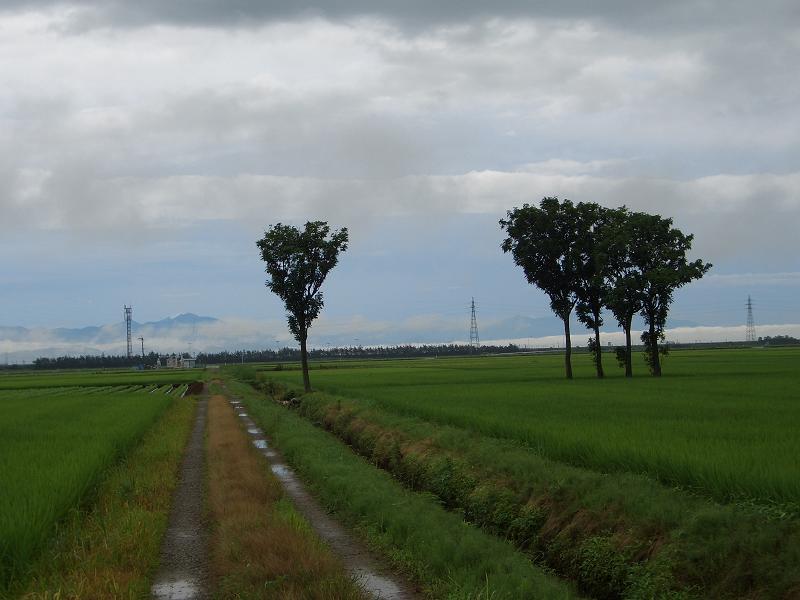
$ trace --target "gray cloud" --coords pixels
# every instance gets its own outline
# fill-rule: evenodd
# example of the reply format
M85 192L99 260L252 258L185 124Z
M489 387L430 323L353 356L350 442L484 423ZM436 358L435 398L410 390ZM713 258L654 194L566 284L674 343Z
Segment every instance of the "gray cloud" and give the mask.
M689 0L661 3L646 3L627 0L613 0L601 3L585 0L531 2L523 0L502 0L489 4L476 0L453 2L430 2L419 0L396 2L389 0L329 0L325 2L296 2L289 0L258 1L254 0L176 0L169 2L154 0L127 2L123 0L5 0L1 7L7 11L34 10L70 7L76 12L70 17L82 26L139 26L157 24L171 24L195 26L239 26L278 20L287 20L317 16L330 19L348 19L367 17L389 19L415 27L496 17L585 20L596 20L623 27L647 28L653 30L696 29L733 23L749 24L785 22L798 17L797 4L786 0L770 0L756 4L742 0L719 2Z
M800 80L793 75L800 60L799 18L794 2L678 2L674 3L592 2L407 3L337 2L318 6L283 3L145 2L0 2L0 224L7 255L17 251L11 238L66 239L89 246L102 237L121 243L121 256L149 239L169 239L173 229L231 220L256 233L255 224L320 217L351 226L355 238L398 215L431 229L453 214L501 215L509 207L555 195L647 210L675 217L678 227L695 233L697 254L730 270L798 270L794 248L800 191ZM436 251L458 252L450 240Z
M696 252L713 261L736 259L747 255L761 257L765 265L778 259L793 265L796 223L800 222L800 173L781 175L720 175L684 180L615 176L601 173L583 174L573 161L562 161L566 174L552 172L559 161L552 161L546 173L485 171L448 176L411 176L375 179L290 177L269 175L134 177L93 179L73 170L56 175L41 172L21 173L12 200L6 227L116 231L138 226L145 230L178 227L200 221L228 220L263 223L279 220L301 221L312 215L359 229L374 220L407 214L419 219L440 218L453 213L487 213L502 216L510 207L537 201L546 194L616 206L624 204L631 208L671 216L684 231L696 233ZM586 170L597 170L597 164L589 163Z

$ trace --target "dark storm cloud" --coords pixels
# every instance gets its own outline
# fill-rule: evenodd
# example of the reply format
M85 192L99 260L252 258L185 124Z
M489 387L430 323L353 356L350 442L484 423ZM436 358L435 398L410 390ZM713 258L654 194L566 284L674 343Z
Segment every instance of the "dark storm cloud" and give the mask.
M524 18L590 20L601 21L613 26L641 28L656 30L689 30L729 23L745 23L749 28L758 23L784 24L799 17L798 4L791 0L769 0L756 3L744 0L734 0L718 3L701 0L689 0L670 2L642 2L627 0L598 1L584 0L533 2L526 0L503 0L489 3L482 0L435 2L423 0L408 0L401 2L390 0L337 0L313 3L292 1L224 0L139 0L135 2L124 0L63 2L47 0L10 0L0 3L0 8L9 11L50 8L78 8L81 12L74 15L76 26L142 26L156 24L199 26L223 26L255 24L278 20L290 20L317 16L328 19L346 19L365 17L388 19L415 28L489 18Z

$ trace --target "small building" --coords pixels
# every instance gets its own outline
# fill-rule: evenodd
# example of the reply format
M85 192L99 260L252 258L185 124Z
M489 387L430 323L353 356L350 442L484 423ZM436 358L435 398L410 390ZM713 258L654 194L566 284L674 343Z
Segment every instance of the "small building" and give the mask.
M159 357L159 366L162 366L166 368L181 369L192 369L196 367L196 358L186 357L173 353L173 354L162 356Z

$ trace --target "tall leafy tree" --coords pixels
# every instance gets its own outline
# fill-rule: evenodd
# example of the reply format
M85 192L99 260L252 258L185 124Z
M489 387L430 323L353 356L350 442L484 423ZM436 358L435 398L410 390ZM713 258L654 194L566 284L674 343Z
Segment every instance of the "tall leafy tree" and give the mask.
M609 265L605 241L612 222L609 210L595 203L579 203L575 206L578 219L578 238L577 242L581 260L575 282L576 304L575 309L578 320L594 333L589 344L593 357L598 378L603 378L602 351L600 339L600 328L603 324L602 313L608 293L607 281Z
M268 275L266 286L285 302L288 324L291 332L300 344L304 387L306 392L311 391L308 368L307 338L309 329L323 307L323 297L321 287L328 273L337 265L339 254L347 249L348 237L347 228L332 232L328 224L322 221L306 222L303 230L279 223L268 228L263 238L256 242L261 254L262 260L266 263L265 270Z
M507 212L507 219L500 219L500 226L508 234L501 246L504 252L511 252L516 264L522 268L528 282L542 289L549 298L551 310L563 320L565 335L565 363L566 377L572 379L570 326L569 319L577 301L575 284L583 265L579 241L581 220L577 209L570 200L561 201L554 197L545 197L537 207L526 204Z
M624 361L626 377L632 377L632 348L631 331L633 318L642 309L642 292L645 286L643 275L635 261L635 257L646 253L647 245L645 232L650 216L643 213L630 213L625 206L607 211L607 226L601 242L601 253L605 256L607 283L605 305L611 311L625 335L625 348Z
M659 342L663 340L669 308L673 300L675 290L695 279L699 279L713 266L698 259L689 263L687 255L691 248L693 236L684 234L672 225L672 219L659 216L642 214L636 217L636 227L635 234L640 237L632 247L631 261L632 267L640 273L641 308L640 312L648 329L643 332L641 338L645 346L645 355L652 374L657 377L661 375L660 353Z

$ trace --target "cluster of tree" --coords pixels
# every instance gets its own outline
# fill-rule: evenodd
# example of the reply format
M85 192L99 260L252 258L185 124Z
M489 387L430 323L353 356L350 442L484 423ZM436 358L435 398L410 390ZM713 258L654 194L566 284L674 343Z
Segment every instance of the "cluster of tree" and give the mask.
M706 273L712 265L701 260L689 261L687 257L693 238L674 227L671 219L640 212L631 212L626 207L606 208L594 203L578 203L547 196L538 206L525 205L507 212L507 218L499 221L507 236L502 245L503 252L511 252L516 264L522 268L529 283L542 289L549 298L551 308L563 321L566 340L565 364L567 379L572 377L569 318L574 310L581 323L595 333L590 342L598 378L603 376L600 328L603 324L602 311L609 309L625 333L626 344L623 358L626 376L632 376L631 345L631 327L633 318L638 312L648 328L641 335L647 363L653 375L660 376L665 324L675 290Z
M52 358L42 357L34 360L33 365L34 369L65 369L88 368L119 368L132 367L144 364L146 366L155 366L159 356L151 351L143 361L141 356L134 356L129 358L125 355L94 355L64 356Z
M758 337L758 343L766 346L773 345L800 345L800 339L795 338L791 336L785 335L779 335L775 336Z
M466 344L417 345L366 347L360 346L311 349L307 351L309 359L320 360L387 358L401 358L474 355L476 351L474 347ZM301 349L285 347L277 350L250 350L235 352L224 351L216 353L198 353L197 360L202 364L226 364L241 362L263 362L296 361L301 360ZM481 353L503 354L520 352L520 347L513 344L503 346L481 346Z

